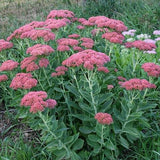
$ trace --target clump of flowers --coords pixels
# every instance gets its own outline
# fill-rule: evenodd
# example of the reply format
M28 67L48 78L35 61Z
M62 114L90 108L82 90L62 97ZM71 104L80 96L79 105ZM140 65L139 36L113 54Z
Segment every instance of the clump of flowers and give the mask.
M53 72L51 75L52 77L61 76L59 75L64 75L67 70L68 72L68 68L64 66L59 66L54 70L57 72Z
M13 43L3 40L5 39L0 39L0 52L3 50L8 49L13 47Z
M68 38L60 38L62 39L58 39L57 42L59 46L63 45L70 46L77 46L79 43L79 41L74 39Z
M44 26L44 22L42 21L38 22L40 21L34 21L21 27L15 30L7 39L7 41L9 41L13 39L14 38L20 38L20 36L26 32L30 31L36 28L40 28Z
M54 29L58 29L67 25L67 24L64 19L47 19L45 22L45 28L52 29L50 30Z
M125 36L129 35L127 36L134 36L136 31L137 30L131 29L133 30L130 30L122 32L123 35Z
M106 32L108 33L104 33L102 36L102 38L106 38L104 39L108 40L113 43L117 43L122 44L122 43L125 38L121 33L113 32Z
M85 29L85 27L81 25L79 25L78 24L77 29L81 30Z
M50 10L49 16L48 14L47 19L51 19L54 18L52 19L57 18L73 18L74 17L74 13L72 11L66 10L52 10L51 12Z
M21 39L28 38L32 39L33 40L37 40L38 38L42 38L45 39L43 40L47 42L48 41L56 39L55 38L55 34L53 32L52 33L50 29L46 29L42 28L44 29L33 29L26 32L22 33L20 37Z
M109 73L109 72L108 68L101 66L103 67L99 67L96 69L100 72Z
M139 39L147 39L151 37L150 35L146 34L142 34L135 36Z
M107 89L110 90L114 88L114 86L112 85L107 85Z
M156 85L148 82L146 79L142 79L134 78L135 79L131 79L127 81L119 83L121 86L122 87L126 89L127 90L133 90L134 89L139 90L143 90L147 88L156 88Z
M90 38L88 38L84 37L80 39L83 43L81 43L81 46L83 46L88 49L91 49L93 47L94 43L94 41Z
M47 98L47 93L43 91L32 91L34 92L30 92L24 96L21 100L21 104L19 105L24 106L30 106L30 112L35 113L39 111L43 111L45 107L51 108L55 108L53 107L58 103L54 100L55 101L51 101L51 99L50 99L47 101L43 100Z
M69 37L67 38L75 38L75 39L80 37L80 35L78 34L72 34L67 36Z
M49 64L49 60L45 58L41 58L39 61L39 67L42 67L40 68L45 67L46 68Z
M152 33L155 35L160 35L160 30L156 30Z
M34 61L38 58L35 56L29 56L31 57L27 57L22 60L20 64L21 64L21 69L23 69L21 70L26 69L26 72L29 72L39 69L39 67Z
M140 50L152 50L156 48L156 45L152 43L145 42L141 40L136 40L138 41L130 42L126 42L125 44L126 48L130 48L134 47L139 49Z
M19 73L17 74L16 75L13 79L10 85L10 88L12 88L16 90L19 88L22 89L31 89L31 88L36 86L37 84L37 80L31 77L33 76L29 73Z
M54 53L54 49L48 45L41 44L37 44L33 46L28 48L26 52L28 54L32 55L33 56L44 55L48 55L52 53L53 51Z
M110 57L105 54L106 53L99 52L89 49L83 51L72 55L68 58L62 62L62 65L64 65L68 67L73 67L83 65L83 67L89 69L89 70L93 70L94 68L94 66L101 67L106 63L110 61Z
M100 112L95 115L95 119L101 124L106 125L104 124L109 125L114 122L113 121L113 120L111 115L107 113L104 113Z
M0 71L10 71L18 67L19 63L12 60L8 60L4 62L3 62L1 66L0 67Z
M100 32L103 32L103 29L97 28L99 29L93 29L91 32L92 35L95 36Z
M5 74L1 75L0 76L0 82L8 80L8 76Z
M149 63L144 63L141 68L143 68L146 73L147 71L148 76L159 77L160 75L160 65L158 65L154 63L148 62Z

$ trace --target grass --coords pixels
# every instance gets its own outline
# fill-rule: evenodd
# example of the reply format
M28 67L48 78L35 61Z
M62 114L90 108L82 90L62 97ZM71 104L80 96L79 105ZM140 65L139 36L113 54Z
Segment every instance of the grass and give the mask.
M160 4L159 0L154 0L154 4L152 0L131 0L129 4L127 0L121 0L117 1L113 0L108 1L104 0L94 1L88 0L85 4L81 1L71 0L73 1L61 0L56 1L50 0L27 0L29 1L21 0L1 0L0 7L0 39L6 39L13 31L21 26L34 20L38 20L39 21L44 20L49 12L54 9L70 9L75 13L77 17L83 17L87 18L91 16L103 15L117 19L122 20L129 29L136 29L140 33L146 33L150 34L160 26ZM1 132L0 149L0 160L7 160L11 159L20 160L24 159L25 160L52 159L49 154L45 152L42 148L38 139L28 139L31 134L31 138L35 136L32 132L27 132L30 130L26 126L20 127L19 121L17 121L13 116L8 119L13 122L7 125L5 120L3 123L3 128L5 123L7 127L5 129L5 132ZM160 139L159 132L156 132L155 135L143 139L137 144L133 147L130 153L122 156L122 159L151 160L156 160L160 159ZM7 117L5 113L0 111L1 121L4 120L4 116ZM73 4L79 4L79 8ZM11 112L9 115L13 114ZM153 126L156 127L156 125Z

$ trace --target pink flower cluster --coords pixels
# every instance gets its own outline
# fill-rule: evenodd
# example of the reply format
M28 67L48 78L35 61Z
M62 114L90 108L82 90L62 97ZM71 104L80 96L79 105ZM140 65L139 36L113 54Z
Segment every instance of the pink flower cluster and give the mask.
M88 49L91 49L93 47L94 43L94 41L90 38L88 38L84 37L79 40L83 42L84 43L81 43L81 46L83 46Z
M45 58L41 58L39 61L39 66L40 68L45 67L46 68L49 64L49 60Z
M42 28L44 29L33 29L26 32L22 33L20 37L21 39L28 38L32 39L33 40L37 40L39 38L43 38L45 42L46 41L47 42L48 41L56 39L55 38L55 34L50 31L52 30L48 29Z
M20 38L21 35L26 32L30 31L35 28L40 28L44 26L44 22L34 21L21 27L15 30L7 39L7 41L9 41L13 39L14 38Z
M3 50L8 49L13 47L13 43L3 40L5 39L0 39L0 52Z
M31 57L24 58L21 62L21 70L26 69L27 72L29 72L39 69L39 67L34 61L38 58L35 56L29 56Z
M64 66L59 66L54 70L57 72L53 72L51 75L52 77L61 76L59 75L64 75L67 70L68 72L68 68Z
M160 75L160 65L158 65L154 63L148 62L149 63L144 63L141 68L143 68L146 73L147 71L148 76L159 77Z
M72 34L67 36L69 37L67 38L75 38L75 39L80 37L80 35L78 34Z
M149 50L147 51L152 50L156 48L156 45L152 43L145 42L141 40L136 40L138 41L130 42L126 42L125 44L126 48L130 48L134 47L139 49L140 50Z
M45 28L52 29L58 29L67 25L67 22L66 24L65 19L47 19L45 22Z
M156 30L152 33L155 35L160 35L160 30Z
M106 125L104 124L109 125L114 122L113 121L113 120L111 115L107 113L104 113L100 112L95 115L95 119L101 124Z
M93 47L94 43L94 41L90 38L82 37L80 40L68 38L62 38L58 40L57 41L58 45L57 50L60 51L68 51L70 50L70 46L72 46L74 51L81 51L84 49L81 47L79 47L81 46L86 47L84 48L90 49ZM68 35L70 36L73 36L78 38L80 36L76 34L72 35ZM81 45L79 46L77 45Z
M154 84L149 83L146 79L142 79L134 78L135 79L131 79L127 81L119 83L121 86L122 87L128 90L133 90L134 89L139 90L143 90L147 88L156 88L156 85Z
M3 62L1 66L0 67L0 71L10 71L18 67L19 63L12 60L8 60L4 62Z
M133 36L135 35L136 30L132 30L134 29L122 32L122 33L125 37L126 35Z
M109 72L108 68L101 66L103 67L99 67L96 69L100 72L109 73Z
M26 52L28 54L32 55L33 56L44 55L48 55L53 52L54 52L54 49L48 45L41 44L37 44L33 46L28 48Z
M45 107L51 108L55 108L53 107L58 104L57 103L55 100L51 99L49 99L45 101L43 100L47 98L47 93L43 91L32 91L34 92L30 92L24 96L21 100L21 106L30 106L30 112L35 113L39 111L43 111Z
M122 43L125 38L121 33L113 32L106 32L108 33L104 33L102 36L102 38L106 38L104 39L108 40L113 43L117 43L122 44Z
M51 19L54 18L52 19L57 18L74 18L74 13L68 10L52 10L51 12L50 10L49 16L48 14L47 19Z
M89 70L93 70L94 68L94 66L101 67L106 63L110 61L110 57L108 56L104 53L99 52L89 49L83 51L72 55L68 58L62 62L62 65L64 65L68 67L72 67L79 66L83 65L83 67L89 69Z
M31 88L36 86L37 84L37 80L31 77L33 76L29 73L20 73L16 74L16 75L13 79L10 85L10 88L16 89L15 90L19 88L22 89L31 89Z
M93 29L91 32L92 35L95 36L100 32L103 32L103 29L99 29L101 28L97 29Z
M101 16L97 16L95 17L91 17L87 20L91 23L95 23L94 24L101 28L104 27L110 27L108 28L113 29L118 32L126 31L128 29L124 24L122 21L108 18L109 17Z
M0 82L8 80L8 76L5 74L4 75L0 75Z

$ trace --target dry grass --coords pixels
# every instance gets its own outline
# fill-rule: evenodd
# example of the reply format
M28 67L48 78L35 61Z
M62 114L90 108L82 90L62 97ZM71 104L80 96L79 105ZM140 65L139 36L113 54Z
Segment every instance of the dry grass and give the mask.
M1 0L0 7L0 26L1 30L0 31L0 39L3 38L5 38L12 32L16 29L25 24L35 20L44 20L49 12L54 9L57 9L59 6L60 1L58 2L56 2L56 0L14 0Z

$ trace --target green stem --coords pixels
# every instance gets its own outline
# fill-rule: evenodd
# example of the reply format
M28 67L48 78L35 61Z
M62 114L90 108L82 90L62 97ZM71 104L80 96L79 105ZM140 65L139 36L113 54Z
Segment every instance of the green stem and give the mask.
M43 66L42 69L43 67L43 70L45 77L46 78L49 85L50 88L51 86L51 85L49 81L45 70Z

